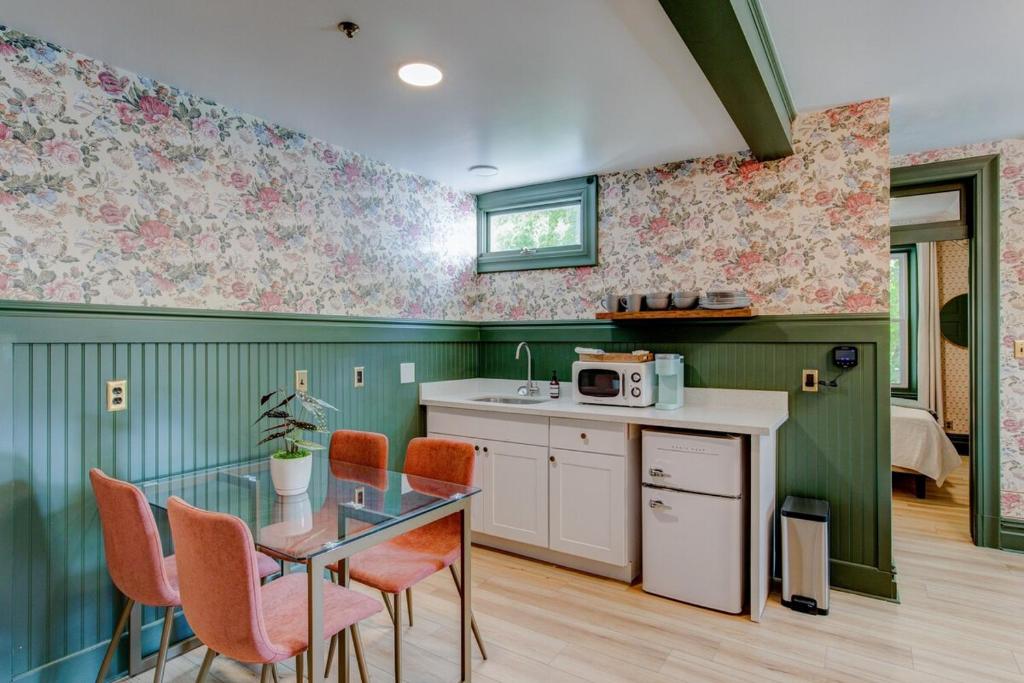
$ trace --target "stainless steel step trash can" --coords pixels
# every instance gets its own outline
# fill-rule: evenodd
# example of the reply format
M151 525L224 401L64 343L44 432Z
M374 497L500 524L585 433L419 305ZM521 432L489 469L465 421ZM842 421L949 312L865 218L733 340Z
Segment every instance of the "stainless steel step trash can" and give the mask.
M827 501L787 496L781 511L783 565L782 569L783 589L782 605L798 611L814 614L827 615L829 610L829 505Z

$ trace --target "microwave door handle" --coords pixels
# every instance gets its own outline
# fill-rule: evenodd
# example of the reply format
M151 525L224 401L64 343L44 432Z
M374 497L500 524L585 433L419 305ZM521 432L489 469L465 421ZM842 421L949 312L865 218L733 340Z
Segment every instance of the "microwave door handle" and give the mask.
M620 396L626 397L626 376L625 372L620 372Z

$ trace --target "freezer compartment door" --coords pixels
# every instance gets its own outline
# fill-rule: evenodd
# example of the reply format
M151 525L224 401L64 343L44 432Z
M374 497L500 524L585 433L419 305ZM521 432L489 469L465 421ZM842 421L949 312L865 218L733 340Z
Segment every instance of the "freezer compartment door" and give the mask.
M643 568L643 589L647 592L729 613L741 613L745 606L747 567L746 501L741 498L734 499L687 493L644 486L642 490L643 524L642 564Z
M747 480L748 459L744 437L734 436L714 437L703 435L644 430L642 440L642 480L644 484L681 490L725 496L740 496L744 494Z

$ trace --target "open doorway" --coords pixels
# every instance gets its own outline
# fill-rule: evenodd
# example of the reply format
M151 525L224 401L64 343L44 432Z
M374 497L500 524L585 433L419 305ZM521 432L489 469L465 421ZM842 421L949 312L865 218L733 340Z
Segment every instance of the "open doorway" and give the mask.
M999 516L998 484L997 319L997 157L983 157L892 170L891 331L892 456L894 512L924 529L998 548Z

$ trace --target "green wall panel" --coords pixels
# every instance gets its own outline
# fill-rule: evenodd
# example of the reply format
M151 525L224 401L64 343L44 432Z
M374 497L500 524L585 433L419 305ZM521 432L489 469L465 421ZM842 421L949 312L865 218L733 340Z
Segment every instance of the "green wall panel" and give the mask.
M523 378L526 368L514 359L515 343L526 338L533 348L535 376L545 382L554 368L568 381L576 342L620 351L640 347L685 354L688 385L789 390L791 418L780 434L779 492L829 498L835 509L832 538L833 575L838 586L893 598L889 525L887 385L879 360L886 357L885 317L810 316L761 318L747 323L621 326L584 320L564 323L474 324L391 321L0 303L0 545L12 551L0 555L0 680L67 680L68 672L94 669L116 618L117 596L107 576L96 509L88 486L87 469L97 465L119 477L135 480L261 457L270 451L255 449L254 398L268 388L291 385L294 369L308 369L311 391L339 407L331 426L380 431L390 436L393 454L401 454L408 439L424 432L424 412L417 404L417 384L399 384L399 362L415 362L418 382L479 376ZM818 366L828 378L828 351L837 343L855 343L861 351L861 365L842 379L839 387L808 396L799 391L799 371ZM118 414L103 410L105 380L129 379L129 409ZM156 644L156 611L146 610L146 641ZM352 389L352 366L366 367L367 387Z

